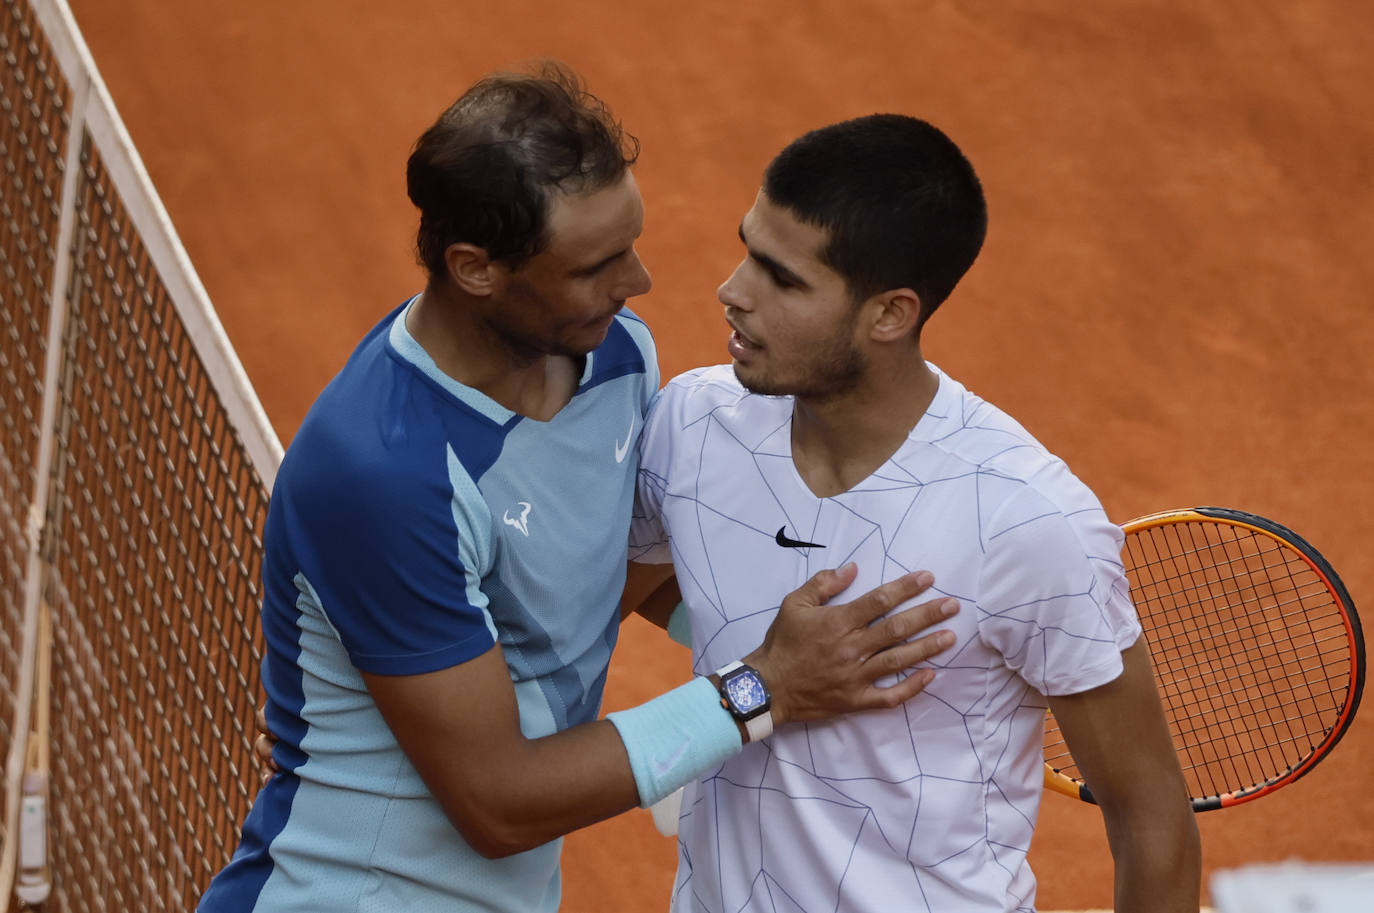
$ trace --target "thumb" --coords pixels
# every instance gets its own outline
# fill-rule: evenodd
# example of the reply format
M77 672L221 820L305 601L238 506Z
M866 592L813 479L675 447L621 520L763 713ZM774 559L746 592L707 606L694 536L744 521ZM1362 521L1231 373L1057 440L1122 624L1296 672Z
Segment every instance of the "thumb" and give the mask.
M796 592L805 598L805 604L814 605L822 605L846 589L854 580L857 575L857 565L853 562L849 562L839 568L831 570L822 570L813 576Z

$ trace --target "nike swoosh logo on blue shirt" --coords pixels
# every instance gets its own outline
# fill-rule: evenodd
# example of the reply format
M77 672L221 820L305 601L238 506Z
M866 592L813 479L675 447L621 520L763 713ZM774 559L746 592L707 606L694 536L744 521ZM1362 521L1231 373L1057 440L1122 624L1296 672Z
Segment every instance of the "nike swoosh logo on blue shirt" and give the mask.
M629 428L623 445L618 441L615 442L615 458L617 463L622 463L627 454L635 425L635 416L632 414Z

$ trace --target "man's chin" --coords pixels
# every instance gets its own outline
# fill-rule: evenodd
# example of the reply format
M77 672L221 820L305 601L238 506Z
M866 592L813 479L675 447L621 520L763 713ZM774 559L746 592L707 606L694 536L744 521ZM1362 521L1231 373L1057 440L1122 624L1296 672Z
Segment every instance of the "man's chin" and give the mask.
M565 338L557 349L556 354L576 358L582 358L599 348L605 341L609 334L610 323L604 327L592 329L573 338Z
M748 392L760 395L773 396L788 395L789 391L778 388L766 377L742 367L737 361L732 364L736 379Z

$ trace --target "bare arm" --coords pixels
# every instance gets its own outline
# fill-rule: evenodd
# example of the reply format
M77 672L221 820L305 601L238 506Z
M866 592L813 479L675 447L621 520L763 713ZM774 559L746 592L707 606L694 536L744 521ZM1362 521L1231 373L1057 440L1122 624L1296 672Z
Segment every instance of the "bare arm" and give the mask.
M660 628L666 628L673 610L682 599L672 564L645 564L628 561L626 583L621 604L622 621L632 614L639 614Z
M1115 865L1115 910L1119 913L1193 913L1199 910L1201 857L1198 829L1156 688L1144 637L1122 653L1124 671L1116 680L1081 694L1049 698L1049 703L1075 761L1101 808Z
M603 720L577 726L543 738L527 740L521 732L514 688L500 646L495 646L480 657L459 665L423 675L390 677L363 673L364 681L401 746L451 821L479 853L494 858L526 850L576 829L630 809L639 802L626 751L613 724Z
M526 739L520 729L515 692L499 646L477 658L447 669L417 676L362 676L399 743L451 821L477 851L492 858L522 851L640 804L626 749L614 725L604 720L581 725L539 739ZM943 632L907 642L915 633L947 617L952 600L937 598L872 624L892 608L917 596L931 584L929 573L906 575L844 605L821 607L853 580L854 570L822 572L786 599L762 647L744 659L760 671L773 693L773 714L778 725L794 720L817 719L847 711L892 706L917 694L929 680L928 672L913 675L890 688L875 688L873 681L924 660L949 645L953 635Z

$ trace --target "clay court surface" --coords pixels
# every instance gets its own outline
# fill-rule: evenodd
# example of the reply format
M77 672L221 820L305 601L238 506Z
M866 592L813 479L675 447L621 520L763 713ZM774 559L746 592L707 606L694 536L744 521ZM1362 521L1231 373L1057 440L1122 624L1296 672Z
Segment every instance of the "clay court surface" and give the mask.
M992 208L989 241L980 260L925 334L927 357L1018 418L1095 489L1117 521L1167 507L1220 503L1270 516L1297 529L1329 557L1374 626L1374 560L1370 560L1374 429L1374 256L1374 5L1358 0L1067 3L762 0L557 4L536 0L481 4L415 0L386 6L349 0L254 0L217 4L121 0L72 0L73 9L140 152L280 437L288 443L310 403L367 328L421 284L409 247L415 219L403 191L408 145L452 98L480 74L547 54L574 64L644 144L637 173L649 210L640 252L655 278L654 292L632 305L657 331L665 376L728 357L715 288L741 256L735 230L769 157L803 129L881 109L916 114L943 127L979 168ZM1374 709L1367 707L1332 757L1296 785L1258 802L1200 817L1206 870L1264 860L1374 860ZM571 911L665 910L676 852L641 812L576 833L566 843L565 908ZM1032 852L1044 910L1111 906L1111 863L1096 809L1049 795ZM688 656L644 624L630 622L613 666L607 710L637 702L683 680Z

